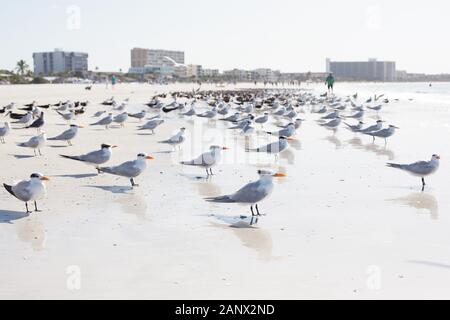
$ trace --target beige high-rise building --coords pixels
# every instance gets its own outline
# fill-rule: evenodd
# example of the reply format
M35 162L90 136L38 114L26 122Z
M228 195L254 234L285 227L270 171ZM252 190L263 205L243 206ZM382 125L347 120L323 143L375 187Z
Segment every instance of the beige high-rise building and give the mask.
M175 61L176 63L183 64L185 63L185 56L184 52L180 51L160 50L140 48L133 48L131 51L131 68L143 68L147 66L156 67L169 66L174 64L171 60Z

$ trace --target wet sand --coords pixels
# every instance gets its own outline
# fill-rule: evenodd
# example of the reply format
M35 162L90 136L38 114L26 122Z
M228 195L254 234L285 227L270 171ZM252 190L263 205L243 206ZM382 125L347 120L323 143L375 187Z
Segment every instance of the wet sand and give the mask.
M139 122L129 119L124 129L89 127L82 129L72 148L61 142L49 142L42 157L27 157L32 151L14 146L35 134L35 130L14 130L0 149L1 183L26 178L36 170L50 176L47 197L39 203L43 212L25 216L23 203L13 198L4 190L0 192L0 298L89 299L113 298L162 299L283 299L314 298L339 299L450 298L450 213L449 166L450 100L433 100L405 88L378 116L401 128L386 145L381 141L372 142L371 137L356 135L342 128L335 134L317 125L317 115L310 113L307 106L301 116L307 120L297 134L297 139L278 160L268 156L255 158L244 153L245 138L227 132L225 123L202 119L182 120L175 114L169 114L166 123L157 130L155 135L137 135L136 128ZM75 122L84 125L94 122L90 116L98 110L110 110L98 104L113 95L119 100L130 98L130 109L137 110L157 92L197 88L193 85L150 86L139 83L107 88L100 84L88 91L81 85L0 86L0 107L14 101L20 105L35 100L42 104L55 103L61 100L90 100L88 112ZM256 176L256 170L262 167L286 172L289 177L277 180L272 198L260 205L264 215L255 227L248 224L249 207L211 204L204 201L204 197L232 193ZM97 176L90 166L59 158L58 153L74 155L97 149L104 142L118 145L109 164L116 164L132 159L140 152L147 152L156 158L137 181L141 187L130 191L128 179L105 175ZM442 155L441 166L437 174L429 178L425 192L421 192L420 180L384 166L387 161L408 162L429 158L434 152ZM205 151L212 143L232 147L216 170L217 175L207 180L202 170L182 167L177 163ZM156 143L169 137L184 125L189 133L181 151L169 152L172 148ZM361 100L386 88L360 84L342 84L337 94L360 92ZM47 112L47 136L56 135L66 128L66 123L54 112ZM71 285L73 265L81 274L79 291ZM272 141L265 134L260 133L252 145ZM370 123L377 119L377 113L367 113L365 122ZM324 86L303 87L321 94Z

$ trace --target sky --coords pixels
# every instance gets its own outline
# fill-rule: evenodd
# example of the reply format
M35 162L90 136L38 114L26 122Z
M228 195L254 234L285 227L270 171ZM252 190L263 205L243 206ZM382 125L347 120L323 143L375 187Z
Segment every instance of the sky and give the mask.
M23 59L32 67L32 53L60 48L70 51L80 51L89 53L89 67L107 71L129 70L130 64L130 51L132 47L184 50L187 64L199 64L206 68L225 70L234 68L251 69L266 67L285 72L325 72L325 60L328 56L333 60L365 60L372 58L397 62L397 69L423 73L450 73L450 43L446 34L450 27L450 2L443 0L416 1L320 0L142 0L39 0L3 1L0 13L2 45L0 49L0 69L12 70L18 60Z

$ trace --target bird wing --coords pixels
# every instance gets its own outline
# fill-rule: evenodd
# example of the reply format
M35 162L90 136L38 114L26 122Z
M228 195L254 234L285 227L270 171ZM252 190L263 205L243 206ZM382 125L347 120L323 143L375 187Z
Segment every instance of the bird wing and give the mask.
M79 160L90 163L97 164L102 164L109 160L109 157L102 151L104 150L98 150L79 156Z
M135 177L141 173L141 169L140 169L135 165L135 161L129 161L114 167L101 168L100 170L111 174L126 177Z
M246 185L239 190L229 197L236 202L245 203L256 203L260 201L266 197L270 192L270 188L264 187L260 181L255 181L257 182L252 182Z
M13 195L20 200L24 201L28 201L32 199L33 195L30 186L30 182L28 181L22 181L17 184L13 186L12 187Z

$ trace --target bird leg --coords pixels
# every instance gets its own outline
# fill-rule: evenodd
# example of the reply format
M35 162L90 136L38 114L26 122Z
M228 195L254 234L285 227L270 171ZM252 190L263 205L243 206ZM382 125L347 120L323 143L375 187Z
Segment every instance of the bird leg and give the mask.
M210 169L210 174L213 175L214 175L211 167Z
M135 183L133 178L130 179L130 180L132 187L132 188L136 187L140 187L138 186L140 185Z
M36 149L34 149L34 155L37 156Z
M252 217L254 217L255 216L253 208L253 206L251 206Z
M38 149L40 157L41 156L42 156L41 150L39 149Z
M26 213L29 214L33 212L29 211L28 207L28 203L26 202L25 202L26 208Z
M255 208L256 206L257 216L261 216L259 209L257 204L256 203Z
M35 208L35 212L42 212L40 209L39 211L37 207L37 203L35 200L34 202Z
M424 191L426 185L424 177L422 177L422 191Z

